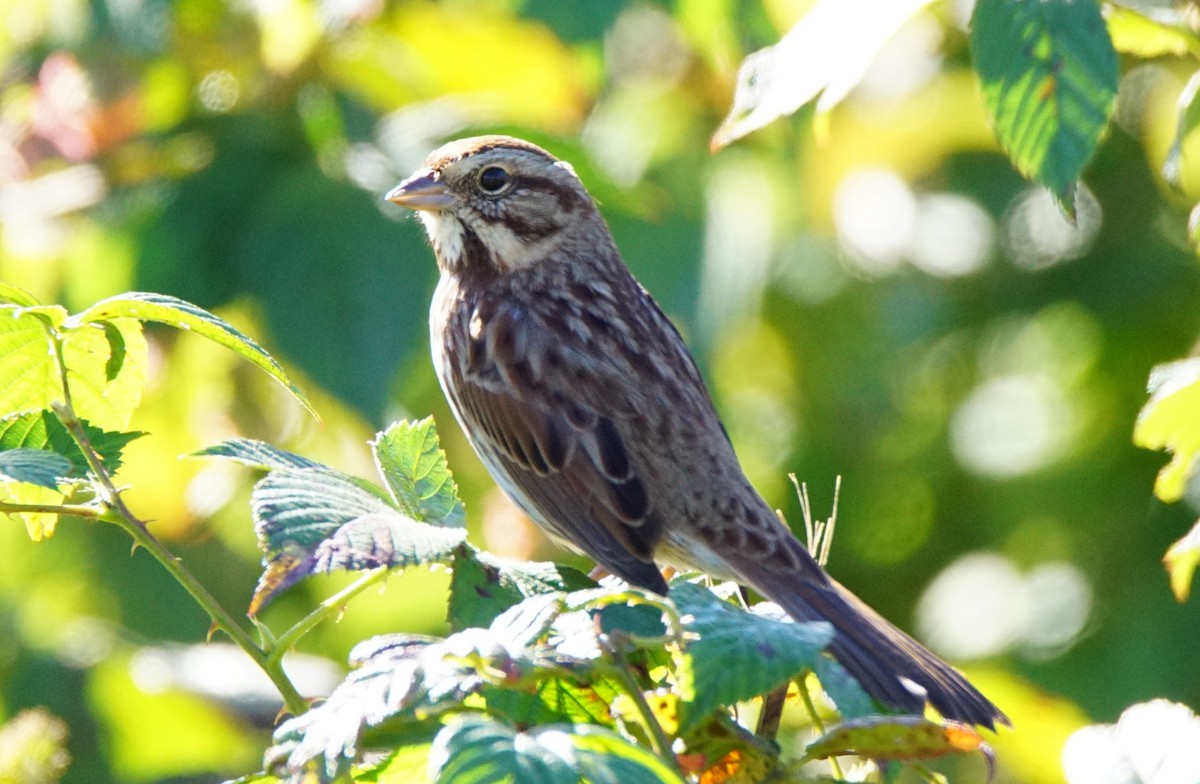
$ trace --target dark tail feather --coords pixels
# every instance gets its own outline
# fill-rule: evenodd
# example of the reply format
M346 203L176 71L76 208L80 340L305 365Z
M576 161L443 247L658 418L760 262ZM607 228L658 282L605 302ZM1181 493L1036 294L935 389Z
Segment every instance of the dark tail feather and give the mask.
M1008 718L956 670L881 616L843 587L830 579L829 584L815 585L807 581L790 582L781 591L779 585L759 588L798 621L826 620L835 627L835 637L828 650L874 699L895 710L920 715L927 700L946 719L995 729L996 723L1010 724Z

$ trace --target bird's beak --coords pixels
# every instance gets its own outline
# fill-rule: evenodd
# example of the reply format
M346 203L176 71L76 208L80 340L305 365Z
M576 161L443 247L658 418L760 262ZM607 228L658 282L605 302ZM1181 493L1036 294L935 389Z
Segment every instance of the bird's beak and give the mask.
M437 178L437 174L429 169L422 169L401 183L386 194L385 199L401 206L415 210L436 211L448 209L453 206L454 200L444 182Z

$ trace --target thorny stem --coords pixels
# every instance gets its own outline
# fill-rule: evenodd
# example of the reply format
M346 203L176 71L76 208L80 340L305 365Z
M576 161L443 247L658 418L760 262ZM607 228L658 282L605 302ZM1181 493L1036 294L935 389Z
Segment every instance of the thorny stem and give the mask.
M231 638L267 675L279 691L288 711L298 716L308 710L308 704L285 673L278 658L268 656L230 614L168 548L149 531L145 523L133 514L123 500L106 467L91 443L73 407L61 336L57 331L51 335L63 390L63 402L52 403L52 408L83 454L94 477L99 506L63 507L59 509L87 509L86 516L116 525L126 531L138 545L147 550L192 597L210 617L215 627Z
M678 762L672 750L670 740L649 705L639 685L634 678L622 653L615 646L610 645L606 634L597 633L597 644L600 649L612 662L610 674L617 679L633 702L647 729L654 753L678 773Z
M274 663L296 644L298 640L325 619L339 610L351 599L371 586L384 580L389 574L389 567L383 566L367 572L344 589L322 601L314 610L282 634L272 646L267 656L267 662Z

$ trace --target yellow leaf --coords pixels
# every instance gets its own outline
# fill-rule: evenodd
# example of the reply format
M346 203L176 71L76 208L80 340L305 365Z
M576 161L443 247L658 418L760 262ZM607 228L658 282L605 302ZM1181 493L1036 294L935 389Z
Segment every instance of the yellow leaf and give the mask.
M1181 499L1200 450L1200 359L1192 358L1158 366L1152 371L1149 383L1150 398L1139 414L1134 430L1134 442L1139 446L1152 449L1166 449L1173 453L1173 459L1160 471L1155 487L1155 494L1164 501L1171 502Z

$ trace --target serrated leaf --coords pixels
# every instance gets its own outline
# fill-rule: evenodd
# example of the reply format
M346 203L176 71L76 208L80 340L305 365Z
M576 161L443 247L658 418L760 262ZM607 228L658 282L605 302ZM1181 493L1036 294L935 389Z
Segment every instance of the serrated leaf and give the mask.
M1186 84L1177 101L1177 125L1175 135L1162 167L1162 173L1165 180L1177 191L1182 191L1182 162L1184 145L1200 123L1200 101L1197 96L1200 92L1200 71L1196 71Z
M463 546L455 555L452 567L448 618L451 628L455 630L489 625L503 612L526 598L539 594L574 591L595 586L588 578L577 570L551 563L513 561L492 556Z
M683 784L680 775L656 756L609 730L591 725L565 725L542 727L522 734L488 718L471 716L449 725L435 739L430 755L430 777L439 784L464 784L468 782L509 781L524 784L577 784L582 779L597 784Z
M732 109L712 138L711 147L716 150L764 126L778 118L792 113L819 95L818 111L828 111L844 98L862 79L875 55L906 21L928 4L930 0L819 0L776 45L752 53L740 64Z
M217 457L229 459L251 467L266 470L293 468L319 468L322 464L258 440L243 438L233 438L204 448L194 452L189 456L202 457Z
M418 422L404 420L394 423L376 437L371 443L377 466L398 506L413 518L429 523L451 526L462 526L465 522L464 508L443 451L440 447L433 418L429 417Z
M611 726L613 721L610 706L619 693L617 687L607 679L597 678L588 683L581 683L567 677L555 677L539 680L532 692L516 689L485 687L481 692L492 715L505 717L511 724L527 726L554 723L586 723Z
M47 408L50 401L62 398L61 385L54 360L52 340L45 322L21 308L6 306L0 308L0 411L30 410Z
M94 327L62 330L63 354L76 415L102 428L116 430L127 427L133 411L139 403L146 376L148 353L139 323L124 319L113 327L120 332L125 346L125 357L118 372L110 379L108 375L110 348L102 330ZM64 400L61 376L51 335L52 322L66 318L66 311L58 306L39 306L32 308L0 307L0 411L28 411L49 409L52 402Z
M38 299L33 295L27 291L17 286L8 283L0 282L0 303L15 305L23 308L41 305Z
M833 628L826 622L800 623L780 621L746 612L716 597L711 591L688 581L672 585L671 597L684 620L684 630L696 636L687 641L678 657L680 695L685 701L680 730L685 735L720 707L759 695L813 667L824 649L833 638Z
M991 754L977 730L971 726L951 721L939 724L920 717L902 716L870 716L845 722L822 736L806 748L805 760L823 759L835 756L854 755L872 759L897 760L917 760L932 759L950 754L985 750L984 754Z
M1169 575L1172 590L1178 601L1184 601L1188 598L1195 571L1200 562L1200 521L1198 521L1186 536L1171 545L1164 557L1164 563Z
M0 449L24 449L46 450L62 455L71 462L71 470L67 475L71 477L84 477L89 470L89 465L71 436L55 415L48 411L35 411L8 415L0 419ZM123 448L130 442L145 435L141 432L117 432L102 430L85 421L83 427L89 441L109 471L114 472L120 468Z
M336 570L365 570L385 566L392 568L445 561L465 539L466 530L433 526L410 519L376 495L364 489L359 481L324 467L275 469L255 485L251 501L256 530L266 567L251 603L249 614L256 614L279 593L308 575Z
M0 450L0 478L34 485L52 490L57 490L60 479L67 476L72 470L72 461L51 451L23 448L15 449Z
M363 733L393 719L404 718L416 720L435 715L459 704L484 683L472 668L448 658L442 640L412 635L387 635L360 643L351 654L351 660L357 667L329 696L325 702L282 724L275 732L275 742L265 755L264 765L272 774L299 777L313 761L317 763L316 773L321 781L330 781L346 771L359 754Z
M1150 449L1166 449L1172 453L1172 460L1159 472L1155 485L1155 494L1165 502L1178 501L1182 496L1200 453L1200 358L1193 358L1156 366L1152 371L1148 385L1149 399L1138 415L1134 428L1133 439L1136 445Z
M1039 0L1035 2L1013 2L1009 0L978 0L972 17L971 40L976 70L981 80L984 101L999 141L1019 172L1049 189L1070 216L1074 214L1073 193L1078 179L1095 150L1115 105L1118 82L1117 58L1098 4L1090 0Z
M72 324L85 324L120 319L133 319L156 322L180 329L192 331L230 349L264 371L292 394L315 418L320 419L305 395L291 381L283 369L274 358L253 340L219 317L191 303L165 295L143 292L129 292L101 301L69 319Z

